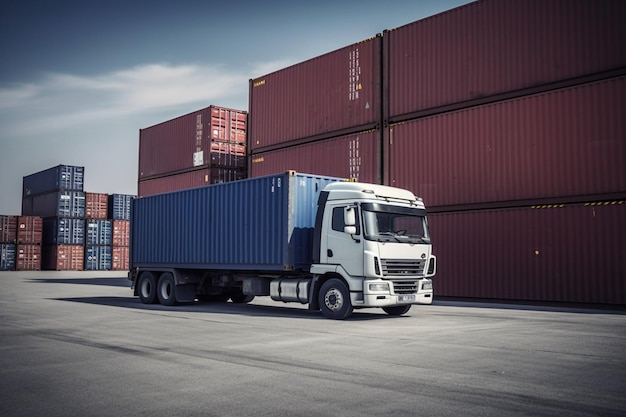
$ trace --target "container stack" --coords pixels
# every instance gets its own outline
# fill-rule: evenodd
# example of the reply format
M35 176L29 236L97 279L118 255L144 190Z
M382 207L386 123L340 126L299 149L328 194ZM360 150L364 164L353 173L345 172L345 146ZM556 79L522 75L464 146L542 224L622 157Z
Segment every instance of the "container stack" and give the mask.
M16 262L16 247L17 225L17 216L11 215L0 215L0 270L14 270Z
M216 106L210 106L195 112L140 130L139 145L138 197L246 178L247 174L246 141L247 112Z
M84 167L65 165L59 165L23 178L23 188L22 215L43 217L42 268L56 270L83 270L85 226L85 194L83 190L84 180Z
M626 243L622 237L626 231L626 123L623 116L626 100L626 3L616 0L496 1L481 0L386 32L382 35L249 81L249 176L256 177L290 169L391 185L412 190L427 203L435 254L439 257L435 291L442 296L626 304Z
M135 197L130 195L120 194L113 194L109 196L108 209L108 214L111 224L111 270L127 270L129 267L128 263L129 259L130 225L130 213L132 201Z
M38 270L42 269L42 253L43 231L43 218L38 216L17 216L17 242L16 265L16 270L20 271L25 270Z

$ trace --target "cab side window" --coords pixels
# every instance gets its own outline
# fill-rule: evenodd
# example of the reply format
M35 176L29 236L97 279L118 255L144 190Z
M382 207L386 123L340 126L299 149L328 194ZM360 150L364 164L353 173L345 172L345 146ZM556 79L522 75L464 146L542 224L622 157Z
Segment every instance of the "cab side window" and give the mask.
M332 230L344 233L345 222L344 221L344 207L334 207L332 214L332 224L331 226ZM358 212L358 208L355 208L357 221L356 227L357 235L360 234L360 224Z

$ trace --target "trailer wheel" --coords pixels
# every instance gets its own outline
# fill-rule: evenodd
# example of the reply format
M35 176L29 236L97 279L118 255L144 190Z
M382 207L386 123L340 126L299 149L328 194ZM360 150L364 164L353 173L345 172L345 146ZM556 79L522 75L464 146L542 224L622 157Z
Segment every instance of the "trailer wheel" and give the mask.
M383 307L383 309L388 315L393 316L400 316L406 313L410 310L411 306L409 303L408 305L404 305L388 307Z
M230 298L233 303L248 303L252 301L255 297L254 295L246 295L241 292L241 290L233 290L230 295Z
M175 287L175 282L172 274L168 272L162 274L158 281L157 290L158 299L161 304L167 306L172 306L176 304Z
M328 318L341 320L349 317L353 311L353 307L351 304L349 289L340 279L330 279L323 284L320 290L319 297L319 303L322 314Z
M149 272L142 272L139 278L138 291L139 298L142 303L147 304L153 304L158 301L157 296L157 288L156 279L153 273Z

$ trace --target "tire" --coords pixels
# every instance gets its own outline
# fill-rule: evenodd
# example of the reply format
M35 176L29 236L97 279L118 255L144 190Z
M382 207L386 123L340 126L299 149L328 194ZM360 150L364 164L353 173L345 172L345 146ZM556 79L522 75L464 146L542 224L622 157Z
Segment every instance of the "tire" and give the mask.
M255 297L254 295L247 295L243 294L240 290L232 290L234 291L230 294L230 298L233 303L239 303L237 304L244 303L248 303L252 301Z
M353 307L351 304L349 289L344 282L338 279L330 279L321 286L318 298L321 312L327 318L341 320L348 318L353 313Z
M172 274L168 272L163 273L159 279L157 287L157 294L159 302L163 305L167 306L171 306L176 305L175 284L174 278Z
M388 315L393 316L400 316L406 313L410 310L411 306L409 303L408 305L404 305L388 307L383 307L383 309Z
M153 273L149 272L144 272L139 276L138 285L138 293L140 301L145 304L154 304L158 301L157 294L157 286L156 279Z

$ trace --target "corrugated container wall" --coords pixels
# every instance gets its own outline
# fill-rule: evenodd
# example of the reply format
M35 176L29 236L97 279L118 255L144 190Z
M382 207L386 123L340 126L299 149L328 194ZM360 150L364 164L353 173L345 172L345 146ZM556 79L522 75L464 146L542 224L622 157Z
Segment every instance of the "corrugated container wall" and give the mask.
M381 37L376 37L343 48L281 70L273 73L250 80L249 93L249 130L248 145L250 151L271 150L263 148L278 147L292 141L305 138L320 139L376 128L380 122L380 59Z
M138 177L139 181L151 178L183 172L211 165L213 161L226 164L233 164L235 168L242 163L241 158L234 157L226 159L221 153L232 151L239 154L245 154L247 113L243 111L215 106L211 106L141 130L139 134L139 167ZM220 144L238 145L238 147L226 147Z
M0 243L0 271L15 270L16 262L16 245L13 243Z
M0 215L0 243L15 243L17 235L17 216L13 215Z
M50 218L43 221L43 244L54 245L60 244L67 245L83 245L85 242L85 220L81 219L67 218Z
M17 223L17 244L41 244L43 240L43 218L38 216L18 216Z
M385 63L388 73L387 87L389 92L388 116L393 122L409 119L412 113L454 103L467 102L504 93L626 67L626 2L619 0L509 0L485 0L476 2L385 32Z
M247 178L246 171L239 169L234 169L210 167L211 168L203 168L183 173L170 175L162 177L140 181L138 183L138 196L142 197L161 193L181 190L219 183L239 180Z
M136 196L124 194L110 194L108 202L108 219L113 220L130 220L130 213L132 201Z
M85 246L84 265L84 270L111 270L111 266L112 264L111 260L112 250L110 246Z
M419 119L392 126L390 136L390 185L411 189L423 198L429 207L516 200L608 194L626 195L626 119L623 114L626 107L626 76L608 80Z
M85 193L81 191L59 191L42 194L26 196L22 201L22 214L26 216L55 217L62 217L85 218Z
M108 211L108 194L102 193L97 193L85 192L85 217L89 219L107 219Z
M23 177L23 197L57 191L83 191L84 183L84 167L65 165L60 165Z
M249 177L258 177L293 170L300 172L312 172L321 175L353 179L362 182L376 183L378 178L379 154L378 146L380 131L370 131L306 144L253 154L249 164Z
M319 194L326 184L341 180L334 178L288 173L220 184L140 198L134 201L132 226L131 267L151 266L230 268L245 270L282 271L308 268L312 260L312 248L313 232Z
M84 246L76 245L51 245L42 247L42 269L51 270L77 270L79 271L84 269Z
M118 246L112 246L111 266L111 270L129 270L129 246L124 247Z
M17 244L16 265L16 271L29 270L41 270L42 254L42 248L41 244Z
M466 297L590 303L626 304L626 239L626 201L613 201L582 205L549 205L526 208L430 214L429 221L434 252L438 258L438 269L433 288L437 295Z
M112 245L112 220L90 219L85 221L85 246L108 245Z

